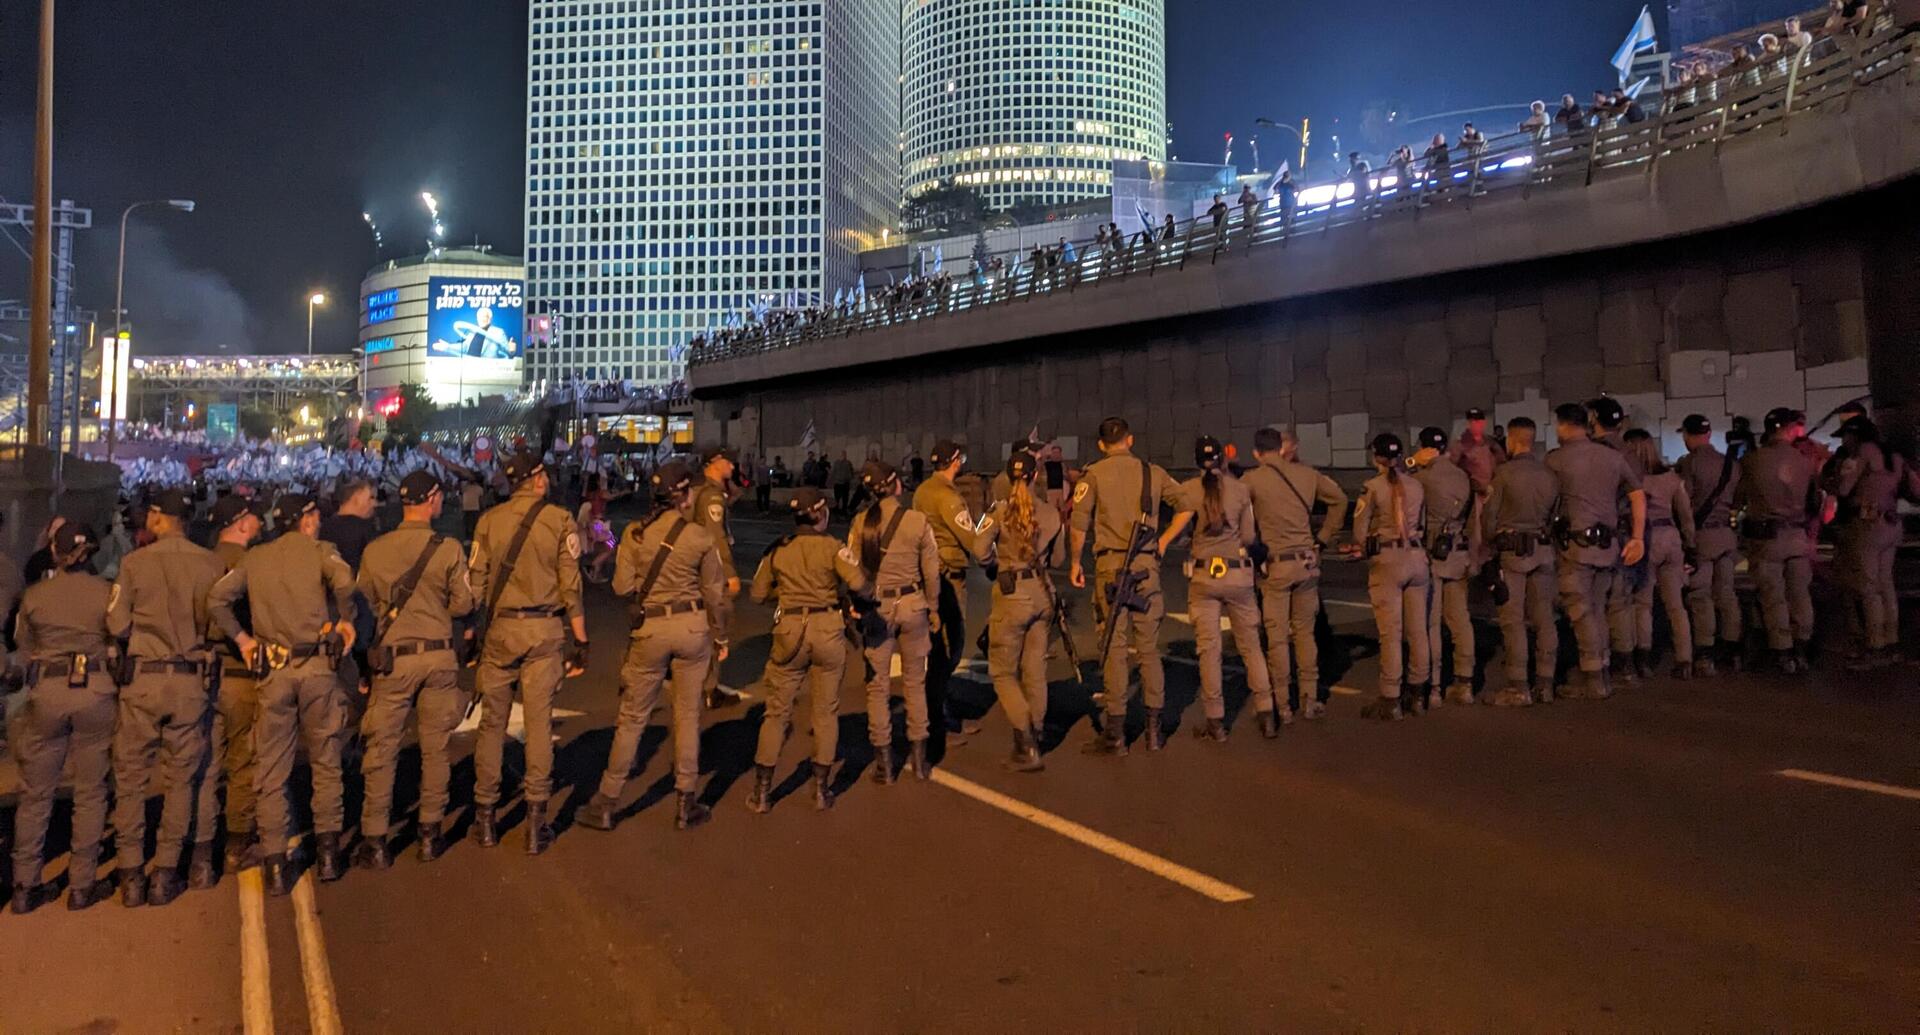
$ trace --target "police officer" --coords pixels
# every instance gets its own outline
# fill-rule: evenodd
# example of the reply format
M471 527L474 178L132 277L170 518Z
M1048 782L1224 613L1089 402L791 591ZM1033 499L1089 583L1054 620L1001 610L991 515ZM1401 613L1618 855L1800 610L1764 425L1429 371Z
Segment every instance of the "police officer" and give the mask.
M1567 403L1556 409L1556 432L1560 445L1547 456L1546 465L1558 479L1559 493L1556 539L1559 549L1556 575L1562 609L1566 612L1579 646L1580 679L1568 689L1567 697L1604 699L1613 693L1608 674L1609 629L1605 610L1622 561L1632 566L1644 556L1645 500L1638 473L1619 451L1590 439L1587 407ZM1619 542L1619 514L1622 499L1626 500L1631 515L1626 543Z
M1810 592L1814 547L1807 526L1821 511L1813 463L1793 445L1806 432L1803 413L1779 407L1766 414L1762 444L1743 459L1742 477L1734 500L1745 509L1740 532L1743 549L1757 588L1770 652L1781 671L1790 674L1806 671L1814 618Z
M1444 681L1443 629L1452 638L1453 671L1443 699L1452 704L1473 704L1476 655L1473 621L1468 607L1469 579L1473 571L1477 541L1473 533L1472 510L1476 500L1472 479L1448 454L1447 431L1433 425L1419 431L1418 448L1411 458L1415 478L1422 484L1426 517L1426 546L1430 559L1428 617L1429 669L1436 687Z
M427 471L417 469L400 482L403 523L366 546L356 584L375 618L367 655L371 678L370 698L363 722L365 791L356 864L378 871L392 865L388 840L394 783L402 737L409 715L415 716L421 757L418 852L422 861L434 861L444 849L441 828L447 808L450 772L449 739L462 718L466 696L458 685L455 620L470 614L476 605L464 552L458 540L435 532L433 524L443 510L444 494L440 481Z
M1374 439L1369 448L1377 475L1366 483L1354 511L1354 532L1356 544L1370 561L1368 587L1380 645L1378 695L1362 709L1363 718L1397 722L1410 710L1424 710L1429 704L1430 653L1427 614L1429 559L1423 540L1424 491L1419 481L1403 471L1404 445L1396 435L1384 433Z
M68 520L55 531L49 546L54 573L27 588L20 598L12 634L20 656L28 660L23 696L9 718L9 734L20 773L20 789L14 815L12 912L23 915L53 900L54 888L40 880L46 836L55 796L69 762L73 773L71 853L68 865L69 910L84 910L109 896L111 884L97 879L97 856L107 817L111 747L116 713L116 688L110 669L107 618L111 586L85 569L99 542L87 525ZM140 883L133 897L145 893Z
M697 506L693 472L682 462L663 463L649 481L656 510L646 519L628 526L617 553L613 588L616 594L630 599L634 623L622 667L620 710L607 766L594 797L575 813L581 825L602 831L614 829L621 794L631 775L638 747L664 684L669 684L676 798L675 826L685 831L708 821L711 809L697 801L702 679L729 651L721 617L725 610L727 578L719 546L708 525L694 519Z
M1333 480L1297 459L1297 441L1290 433L1266 426L1255 432L1254 454L1258 464L1239 479L1250 494L1259 538L1267 553L1259 587L1268 645L1267 664L1274 700L1254 699L1264 736L1277 737L1280 725L1292 723L1296 710L1309 720L1324 715L1315 626L1320 612L1321 551L1336 541L1346 519L1348 497ZM1289 703L1289 672L1298 672L1298 706ZM1316 533L1311 516L1316 503L1327 510Z
M551 727L553 702L565 677L585 672L588 641L581 599L580 538L568 512L549 501L550 478L539 456L521 449L503 465L512 495L483 515L476 531L468 571L486 636L480 645L476 685L482 711L475 751L475 812L472 835L483 848L498 845L496 810L501 793L501 769L508 722L516 686L523 706L526 770L522 788L527 805L527 852L538 855L550 845L554 834L548 816L553 760Z
M165 800L155 848L154 868L143 899L154 906L170 903L185 889L176 870L196 813L198 781L214 779L207 774L216 662L207 648L207 593L225 572L217 557L184 536L194 507L183 492L167 489L147 509L146 524L155 541L123 557L108 612L108 632L126 642L132 683L121 690L114 748L115 783L119 791L114 816L123 904L140 905L148 787L158 784ZM191 884L196 889L210 888L218 880L212 856L214 831L209 815L196 831L190 858Z
M853 519L847 544L859 563L863 580L872 586L873 608L869 622L885 632L870 635L865 642L865 659L871 670L866 690L869 737L875 753L873 780L884 785L894 782L891 715L888 708L892 660L900 657L911 768L919 779L930 779L931 763L926 746L932 727L927 689L931 637L939 630L942 619L934 610L932 595L941 581L941 564L929 517L900 503L902 488L897 470L883 461L868 461L862 472L862 485L872 502Z
M1624 435L1625 454L1640 473L1646 499L1647 575L1633 591L1635 647L1632 663L1643 679L1653 677L1653 605L1656 592L1665 608L1675 653L1673 677L1682 681L1693 678L1693 642L1684 595L1688 566L1697 546L1692 504L1680 474L1667 464L1650 432L1635 428Z
M1259 542L1251 498L1246 488L1226 471L1227 457L1223 444L1209 435L1196 440L1195 461L1202 474L1178 486L1183 500L1157 543L1161 556L1190 522L1194 526L1189 565L1189 612L1195 635L1204 722L1195 735L1221 743L1228 738L1223 690L1221 616L1226 614L1245 670L1249 694L1255 702L1272 701L1273 692L1259 638L1260 615L1255 596L1255 561L1252 548Z
M1618 563L1605 591L1605 611L1610 643L1609 679L1629 683L1637 681L1637 673L1630 664L1636 638L1633 600L1634 586L1646 577L1646 572L1635 563ZM1626 414L1623 406L1615 399L1603 395L1588 402L1590 440L1616 452L1623 452ZM1623 505L1616 520L1616 541L1625 542L1629 529L1629 516ZM1645 472L1635 468L1636 475L1644 476Z
M734 601L741 589L741 580L732 551L733 539L730 529L731 497L729 482L734 477L736 458L731 448L710 446L701 452L701 477L692 497L690 516L707 531L714 542L725 575L725 596L716 615L717 627L723 630L729 627ZM743 700L742 694L720 686L720 667L722 659L716 656L711 659L710 667L703 677L703 690L708 708L720 708L739 703Z
M263 879L269 894L284 895L293 887L287 857L289 793L297 736L304 742L312 771L312 812L315 830L316 871L321 881L337 880L343 872L339 841L344 819L341 754L348 721L348 703L336 667L354 643L351 611L354 589L352 573L334 546L316 539L321 516L312 497L288 492L275 501L271 516L279 537L248 551L239 564L216 582L210 596L211 615L223 633L236 642L243 658L263 658L268 671L258 684L259 702L254 731L258 833L264 857ZM250 604L250 628L242 624L235 607L243 596Z
M1070 579L1076 588L1087 583L1083 560L1088 534L1092 531L1095 568L1094 602L1102 620L1116 622L1102 665L1106 722L1088 752L1123 756L1126 752L1124 729L1128 692L1129 650L1137 662L1147 711L1146 744L1150 752L1164 747L1161 713L1164 703L1164 673L1157 640L1164 610L1158 553L1159 509L1162 503L1177 510L1182 499L1177 485L1163 468L1133 454L1134 437L1126 420L1114 416L1102 421L1097 434L1103 458L1088 466L1075 490L1071 524ZM1136 533L1146 542L1132 564L1138 579L1137 591L1148 604L1144 613L1124 609L1109 619L1107 595L1121 572Z
M1516 417L1508 422L1504 461L1494 471L1481 518L1483 534L1496 553L1507 596L1498 609L1504 647L1506 686L1489 701L1495 706L1522 706L1553 700L1557 667L1558 635L1554 605L1556 565L1549 524L1559 495L1558 479L1534 451L1537 427L1530 418ZM1528 686L1528 634L1532 632L1534 681Z
M815 809L828 810L835 802L831 784L838 743L838 714L848 646L842 597L849 587L859 587L864 582L850 549L826 533L832 502L816 488L797 489L789 502L796 529L770 547L755 573L751 592L755 602L776 604L772 646L764 676L767 698L757 745L755 783L747 803L751 810L763 814L771 809L774 771L788 732L794 701L803 681L807 682L812 701L813 781Z
M995 570L988 630L988 667L995 691L1012 727L1013 749L1005 767L1018 773L1043 770L1039 737L1048 711L1048 639L1056 603L1055 590L1045 569L1064 526L1055 507L1034 484L1040 464L1028 451L1014 451L1006 464L1007 493L977 525L976 555Z
M1842 444L1827 474L1827 488L1839 501L1838 567L1851 587L1864 619L1863 640L1852 662L1855 668L1879 667L1896 661L1900 610L1894 578L1895 555L1903 534L1897 506L1909 474L1905 459L1884 447L1876 424L1863 414L1849 417L1838 429Z
M215 659L222 668L210 735L211 762L199 785L198 821L202 830L211 831L220 812L219 788L225 784L226 866L229 872L258 863L254 753L251 739L259 697L254 669L209 616L209 639L216 642ZM259 534L263 523L251 499L234 493L220 498L210 516L214 552L225 572L233 571ZM241 601L234 606L243 626L251 623L247 602Z
M935 539L942 574L936 587L930 587L939 621L932 639L932 655L928 663L927 696L934 737L943 744L946 732L976 732L978 723L962 724L958 717L949 715L946 701L949 681L965 650L965 596L969 557L976 551L974 519L955 482L968 459L962 447L943 439L935 444L929 456L933 470L916 488L912 498L913 509L925 516Z
M1742 613L1734 582L1739 557L1732 513L1741 475L1740 464L1711 445L1712 424L1705 415L1693 414L1683 419L1680 430L1688 452L1675 464L1691 500L1696 527L1696 560L1689 581L1690 622L1695 644L1694 674L1704 677L1715 675L1714 655L1736 672L1742 660Z

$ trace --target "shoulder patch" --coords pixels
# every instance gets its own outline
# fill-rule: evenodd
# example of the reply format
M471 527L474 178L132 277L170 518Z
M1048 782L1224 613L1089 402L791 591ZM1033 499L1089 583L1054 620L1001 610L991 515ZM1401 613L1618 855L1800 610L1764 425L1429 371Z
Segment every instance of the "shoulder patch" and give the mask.
M582 552L580 538L576 532L569 531L565 540L565 548L570 558L576 560L580 557Z
M713 524L717 524L723 521L725 511L722 503L716 500L708 504L706 512L708 521Z
M956 523L963 528L975 528L974 523L971 516L969 508L963 504L957 510L955 516Z
M1083 479L1077 484L1073 494L1073 501L1077 504L1083 500L1090 490L1091 484L1087 481Z

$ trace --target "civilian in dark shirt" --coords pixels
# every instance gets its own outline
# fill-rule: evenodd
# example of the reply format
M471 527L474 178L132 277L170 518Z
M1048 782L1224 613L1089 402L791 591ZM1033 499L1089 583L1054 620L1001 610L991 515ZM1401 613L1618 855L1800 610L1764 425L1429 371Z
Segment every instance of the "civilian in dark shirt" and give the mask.
M379 533L373 517L375 498L372 486L363 479L349 479L340 484L338 492L339 506L335 513L323 521L320 530L320 539L335 545L342 557L356 574L365 548Z

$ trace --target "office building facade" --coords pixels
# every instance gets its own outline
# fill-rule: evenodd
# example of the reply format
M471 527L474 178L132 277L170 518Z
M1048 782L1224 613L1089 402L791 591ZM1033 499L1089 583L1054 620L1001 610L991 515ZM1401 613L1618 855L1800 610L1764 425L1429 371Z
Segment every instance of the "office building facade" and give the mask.
M528 298L531 314L551 320L551 333L529 341L526 380L550 385L578 378L663 384L681 376L680 346L762 298L776 306L828 297L854 280L857 253L879 239L898 217L898 13L888 0L777 2L761 0L533 0L530 15L526 215Z
M945 184L970 186L995 210L1023 203L1058 205L1110 194L1113 161L1166 159L1165 0L1075 0L1071 3L1007 3L1002 0L906 0L901 11L904 190L908 198Z

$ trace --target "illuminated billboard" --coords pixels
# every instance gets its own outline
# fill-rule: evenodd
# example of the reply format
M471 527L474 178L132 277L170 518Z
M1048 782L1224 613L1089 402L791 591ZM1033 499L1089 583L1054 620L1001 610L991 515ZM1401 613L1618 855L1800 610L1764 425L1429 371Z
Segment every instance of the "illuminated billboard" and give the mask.
M432 277L428 286L428 350L429 356L486 360L520 360L524 350L524 285L522 281L442 277Z

